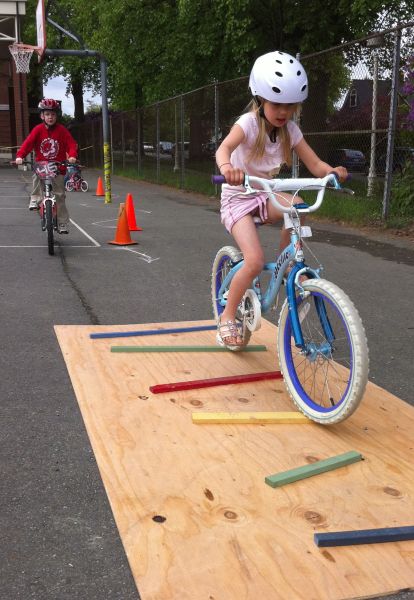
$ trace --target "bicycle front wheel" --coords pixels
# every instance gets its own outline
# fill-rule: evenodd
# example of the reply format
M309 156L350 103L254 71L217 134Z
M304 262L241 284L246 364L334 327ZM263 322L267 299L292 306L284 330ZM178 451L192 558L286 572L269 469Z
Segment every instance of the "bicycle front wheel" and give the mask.
M288 392L297 406L307 417L321 424L334 424L346 419L356 410L363 396L368 379L369 358L365 332L359 314L348 296L336 285L321 279L312 279L303 283L304 297L297 295L298 310L305 346L303 350L295 346L287 301L283 305L279 319L278 346L280 366Z
M87 192L88 190L88 184L86 180L82 180L81 183L81 191L83 192Z
M53 217L52 200L46 200L45 204L46 208L46 225L48 244L48 251L49 255L54 255L54 235L53 231L54 227L53 221Z

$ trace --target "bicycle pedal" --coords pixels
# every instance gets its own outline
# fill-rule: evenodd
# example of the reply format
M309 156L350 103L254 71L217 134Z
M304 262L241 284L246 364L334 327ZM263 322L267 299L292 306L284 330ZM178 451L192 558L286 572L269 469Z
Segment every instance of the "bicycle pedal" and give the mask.
M304 238L312 237L312 232L311 227L307 226L301 226L301 237Z

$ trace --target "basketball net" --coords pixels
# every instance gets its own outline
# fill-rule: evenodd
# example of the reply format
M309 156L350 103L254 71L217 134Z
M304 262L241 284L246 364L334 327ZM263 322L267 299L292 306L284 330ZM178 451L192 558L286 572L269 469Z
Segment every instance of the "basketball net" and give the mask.
M36 47L22 44L13 44L8 47L14 59L17 73L29 73L30 69L30 60L34 51Z

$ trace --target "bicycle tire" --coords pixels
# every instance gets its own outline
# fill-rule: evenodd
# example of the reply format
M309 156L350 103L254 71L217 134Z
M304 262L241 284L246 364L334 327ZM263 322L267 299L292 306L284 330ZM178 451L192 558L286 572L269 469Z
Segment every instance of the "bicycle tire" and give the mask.
M54 233L53 218L52 201L47 199L45 203L46 213L46 224L48 244L48 251L49 255L54 255Z
M81 183L80 188L81 186L81 191L83 192L87 192L88 190L88 184L86 180L82 180Z
M359 314L349 297L336 284L320 279L312 279L303 283L304 297L296 296L303 337L308 349L307 355L303 354L295 345L287 299L281 310L278 328L278 350L280 367L288 392L296 406L311 420L327 425L338 423L346 419L356 410L362 399L368 379L369 359L366 336ZM334 334L333 343L327 341L318 311L318 303L322 302L330 326Z
M69 180L68 180L65 185L65 187L66 191L71 192L74 190L74 186L73 181Z
M243 255L237 248L230 246L225 246L218 251L213 262L211 280L211 288L213 312L216 322L223 312L224 308L219 299L219 292L223 280L234 265L243 259ZM246 327L244 329L244 342L242 346L226 346L233 351L239 351L249 343L251 335L251 331ZM243 299L235 317L243 321L242 307ZM224 290L223 296L225 296L228 290Z

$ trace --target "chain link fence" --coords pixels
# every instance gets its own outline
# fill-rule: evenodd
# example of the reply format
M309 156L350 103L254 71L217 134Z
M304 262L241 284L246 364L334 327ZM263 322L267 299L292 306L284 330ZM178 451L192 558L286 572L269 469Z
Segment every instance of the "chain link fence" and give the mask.
M310 96L304 104L299 119L301 128L308 142L320 157L334 166L342 164L357 177L366 181L369 196L373 187L382 188L387 179L400 169L409 156L409 148L414 148L414 133L404 128L404 100L399 93L402 83L400 75L409 56L414 54L413 40L408 28L396 28L316 54L299 57L307 71L310 85ZM137 110L113 114L110 119L112 163L113 172L193 191L215 194L216 190L210 182L210 175L215 172L215 151L238 117L245 109L251 98L248 88L248 76L238 79L212 84L199 89ZM80 145L82 163L99 168L103 165L102 149L101 118L97 116L92 120L72 127L72 132ZM294 176L306 174L304 166L294 159L292 168Z

